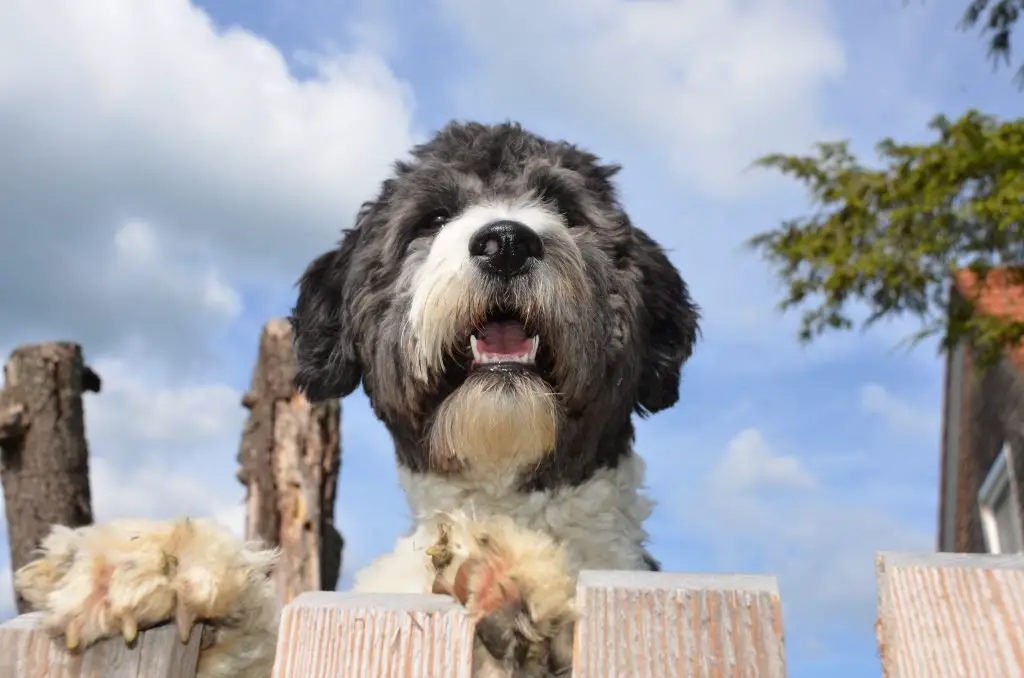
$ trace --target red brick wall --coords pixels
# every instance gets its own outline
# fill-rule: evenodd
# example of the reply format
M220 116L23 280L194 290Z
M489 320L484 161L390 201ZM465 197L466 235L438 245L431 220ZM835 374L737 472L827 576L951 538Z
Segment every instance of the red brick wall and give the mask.
M967 391L961 427L961 440L957 479L955 551L983 553L986 549L976 494L1005 442L1009 443L1013 451L1011 468L1016 488L1024 487L1024 376L1016 365L1006 359L984 374L976 369L969 353L964 366L964 383ZM1024 504L1019 490L1016 498L1018 511L1024 525Z

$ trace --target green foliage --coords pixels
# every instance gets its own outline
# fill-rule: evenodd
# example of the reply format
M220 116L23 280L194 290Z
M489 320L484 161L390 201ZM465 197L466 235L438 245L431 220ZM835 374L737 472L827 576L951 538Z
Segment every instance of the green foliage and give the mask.
M962 29L972 28L980 25L982 33L989 36L989 57L997 63L1000 61L1009 62L1011 54L1011 34L1024 8L1024 0L971 0L960 23ZM1024 86L1024 65L1017 72L1018 85Z
M921 330L908 338L914 343L939 333L944 348L967 336L976 344L983 364L992 364L1007 347L1022 345L1024 323L974 313L970 303L961 303L949 294L952 270L969 265L983 278L991 266L1017 267L1008 284L1024 284L1024 120L1004 122L971 110L954 123L940 115L929 125L939 136L931 145L907 145L886 138L877 147L880 163L873 168L862 165L843 142L817 144L814 156L768 155L755 163L795 178L807 186L816 211L809 216L784 222L778 229L759 234L747 242L773 265L787 290L780 308L811 305L801 316L800 339L806 342L828 330L853 328L850 302L865 302L870 312L863 326L907 313L921 320ZM996 64L1010 62L1012 35L1024 10L1024 0L969 0L958 28L978 28L989 44L989 57ZM1017 72L1018 83L1024 88L1024 65Z
M944 347L969 334L988 362L996 357L1002 347L1019 344L1024 335L1024 323L1010 322L972 314L969 305L950 306L949 282L952 269L967 265L983 274L992 266L1024 264L1024 120L1001 122L972 110L954 122L939 115L930 125L939 139L928 145L900 144L888 138L878 144L879 167L867 168L854 157L845 142L817 144L814 156L769 155L758 160L756 165L777 170L806 184L816 211L808 216L786 221L779 228L755 236L747 243L766 257L787 289L781 309L810 304L801 317L800 338L806 342L828 330L853 328L850 302L866 302L870 313L864 325L908 313L921 319L921 331L909 338L914 342L940 333Z

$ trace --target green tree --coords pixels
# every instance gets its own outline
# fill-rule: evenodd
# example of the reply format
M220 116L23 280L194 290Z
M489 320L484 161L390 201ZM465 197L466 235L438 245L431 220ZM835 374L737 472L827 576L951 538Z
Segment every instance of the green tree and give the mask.
M1001 61L1009 62L1011 55L1011 42L1012 32L1016 25L1024 8L1024 0L971 0L960 22L960 29L966 29L980 26L982 33L989 38L989 57L997 63ZM1024 64L1017 71L1018 84L1024 85Z
M1013 269L1024 261L1024 120L1002 121L972 109L954 121L938 115L929 125L937 138L930 144L903 144L887 138L877 145L879 164L865 167L850 151L847 142L818 143L810 156L773 154L758 159L755 165L776 170L805 184L814 207L812 214L785 221L776 229L755 235L747 244L764 255L786 288L780 309L804 306L799 333L801 341L810 341L823 332L869 326L878 321L910 313L921 321L921 329L908 339L914 342L939 334L944 348L969 335L987 364L996 359L1004 348L1024 341L1024 323L972 313L970 303L952 303L949 285L952 270L968 265L983 277L994 266L1011 267L1011 276L1024 284L1024 270ZM1011 33L1024 7L1024 0L972 0L959 26L963 29L980 26L989 43L990 58L1006 61L1010 55ZM868 318L856 322L850 310L855 302L867 305ZM1024 66L1017 76L1024 85Z

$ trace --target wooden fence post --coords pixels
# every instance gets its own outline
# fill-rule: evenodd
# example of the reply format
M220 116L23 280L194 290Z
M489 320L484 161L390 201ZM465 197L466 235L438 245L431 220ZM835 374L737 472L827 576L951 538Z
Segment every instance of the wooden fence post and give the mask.
M39 613L23 615L0 625L0 678L195 678L203 629L200 625L194 626L189 642L183 645L178 638L176 627L172 623L143 631L130 648L120 636L104 640L80 652L70 653L39 626Z
M1024 555L989 555L934 553L923 554L881 553L876 560L879 601L876 628L884 678L1024 678Z
M757 675L763 678L786 678L781 606L774 577L749 575L706 575L630 572L584 571L579 578L577 603L581 616L575 638L574 678L678 678ZM462 606L443 596L304 593L283 610L273 678L299 678L326 674L338 678L428 676L432 678L470 678L472 666L474 624Z
M575 636L574 678L668 678L757 675L766 678L786 678L786 666L781 606L775 579L769 576L586 571L579 578L577 605L581 616ZM920 554L881 553L877 559L879 615L877 628L884 678L1024 678L1024 555ZM317 591L299 594L283 611L272 678L299 678L322 675L344 678L422 676L432 678L471 678L475 627L464 607L447 596L354 594ZM81 654L69 654L38 627L38 615L27 614L0 626L0 678L194 678L202 631L197 626L187 647L178 643L173 625L146 630L132 649L116 638L100 643Z
M343 540L334 525L334 508L340 465L340 400L311 405L291 384L296 369L289 323L284 319L275 319L266 324L261 333L258 356L250 388L241 403L251 411L243 432L239 455L239 479L247 488L246 512L246 536L282 548L282 560L275 572L282 602L287 603L304 591L335 589L340 572Z
M785 678L786 670L781 604L775 576L617 571L583 571L578 582L577 604L581 617L576 627L573 678L688 678L692 676L759 676L763 678Z
M13 351L4 369L5 383L0 395L0 478L4 493L12 572L33 560L33 552L55 523L73 528L90 524L93 520L89 480L88 449L85 435L82 392L100 392L100 379L83 361L80 345L68 342L52 342L19 347ZM29 611L26 602L18 595L17 606L19 612Z
M300 595L283 610L272 678L305 678L313 676L330 676L334 678L471 678L472 671L475 625L462 605L447 596L406 594L388 595L322 592L309 592Z

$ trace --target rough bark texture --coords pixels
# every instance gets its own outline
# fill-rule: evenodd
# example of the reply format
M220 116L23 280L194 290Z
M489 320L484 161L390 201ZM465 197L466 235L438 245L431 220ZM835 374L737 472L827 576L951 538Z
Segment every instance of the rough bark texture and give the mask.
M4 492L12 570L16 570L33 559L33 552L54 524L78 527L92 523L87 441L85 437L82 392L100 390L100 378L84 364L80 346L65 341L18 347L11 355L5 367L4 387L0 394L0 477ZM19 596L17 603L19 613L28 611L28 605Z
M343 540L334 525L334 508L340 464L340 400L312 405L292 386L295 366L290 327L285 319L275 319L263 328L251 386L241 402L251 411L243 432L239 458L239 479L247 488L246 537L281 547L282 559L276 573L282 602L288 603L303 591L335 589L340 571Z

